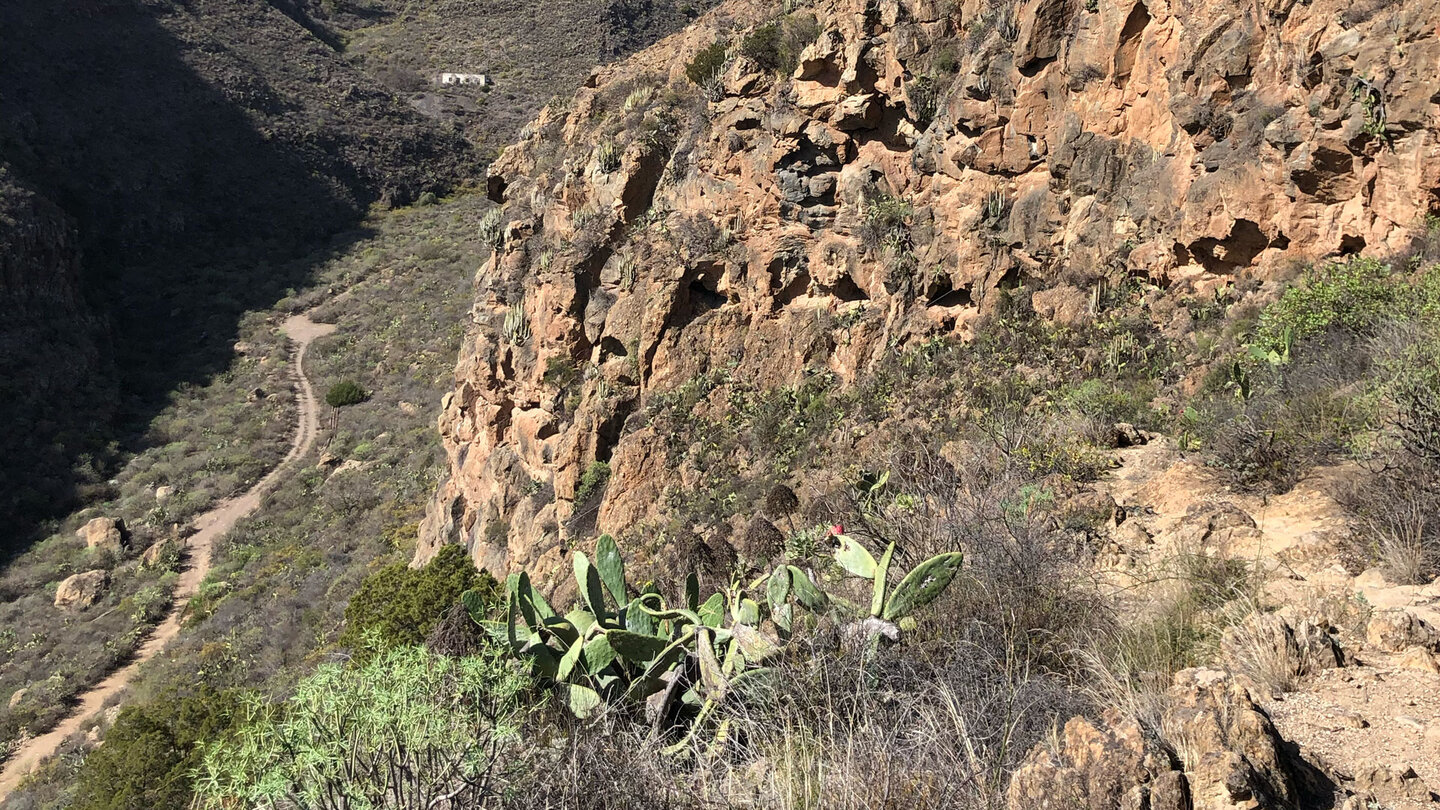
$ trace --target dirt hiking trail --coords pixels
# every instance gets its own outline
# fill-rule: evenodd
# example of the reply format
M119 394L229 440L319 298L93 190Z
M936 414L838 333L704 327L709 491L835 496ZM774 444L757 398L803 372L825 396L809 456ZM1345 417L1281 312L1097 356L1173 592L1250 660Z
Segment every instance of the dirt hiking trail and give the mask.
M140 666L151 659L178 635L185 607L210 569L214 543L259 506L263 497L273 489L286 469L310 450L319 431L319 404L310 381L303 371L304 356L311 341L334 332L335 325L316 323L304 315L293 315L284 322L282 329L292 343L291 372L296 387L298 408L294 433L289 451L280 463L242 495L222 501L217 507L195 518L191 525L197 532L186 540L187 565L180 573L169 612L138 649L129 663L114 672L82 695L75 709L51 731L25 742L5 763L0 775L0 801L4 800L43 760L53 755L68 737L85 729L87 722L132 681Z

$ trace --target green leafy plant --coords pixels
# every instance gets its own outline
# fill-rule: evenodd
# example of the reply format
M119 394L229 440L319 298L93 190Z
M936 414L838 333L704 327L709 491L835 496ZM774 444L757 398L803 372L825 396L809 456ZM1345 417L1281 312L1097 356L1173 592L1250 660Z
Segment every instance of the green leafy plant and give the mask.
M1309 271L1301 283L1291 288L1260 316L1252 352L1269 360L1272 352L1282 361L1296 342L1336 327L1352 331L1362 331L1385 319L1406 316L1416 309L1415 293L1420 287L1412 285L1409 279L1393 273L1390 266L1372 258L1355 257L1343 262L1330 262Z
M368 393L357 383L351 380L345 380L336 383L330 387L325 396L326 403L333 408L345 407L365 401L368 397Z
M128 706L122 710L104 737L104 744L86 756L76 778L77 788L73 805L78 810L138 810L142 808L184 808L192 802L190 773L204 761L205 745L226 735L239 706L236 694L206 689L188 695L168 694L151 703Z
M497 207L490 210L482 217L478 228L479 240L493 250L497 250L503 246L504 240L505 221L503 209Z
M742 55L763 69L770 71L778 71L781 67L781 47L783 35L781 26L777 23L767 23L752 30L741 42L740 51Z
M601 461L594 461L583 473L577 487L575 499L578 504L586 501L593 495L599 492L608 482L611 470L608 463Z
M938 555L916 566L891 590L888 573L895 546L890 544L879 563L853 539L838 533L834 561L850 574L873 582L870 604L862 607L820 588L810 574L795 565L782 564L744 584L738 581L702 600L697 574L689 574L680 606L671 605L651 582L637 589L628 585L619 546L606 534L597 541L594 561L579 551L572 558L581 604L563 615L550 606L523 572L506 579L506 618L491 622L481 593L466 593L461 597L473 619L522 659L528 661L536 677L559 688L571 712L585 718L604 704L648 702L660 732L680 723L686 731L666 752L680 753L726 695L762 684L769 670L765 663L780 654L796 623L797 608L816 612L833 608L850 621L845 634L862 639L873 651L883 638L898 639L900 623L938 596L950 584L962 563L959 551ZM760 627L767 619L775 626L774 636Z
M596 150L596 157L597 165L600 171L607 174L612 173L621 167L623 151L619 145L613 141L604 141Z
M762 662L779 652L778 641L759 630L765 593L784 600L793 592L798 598L820 607L826 598L801 571L784 567L782 572L760 578L746 590L736 586L701 601L697 576L688 577L682 606L671 606L651 582L636 590L626 583L623 561L613 538L605 534L597 543L594 564L583 552L574 554L574 572L581 596L580 605L561 616L532 585L527 574L512 575L506 582L507 610L504 621L488 621L480 593L467 593L461 598L473 618L523 660L529 661L534 674L563 692L567 707L577 716L586 717L605 703L655 701L658 719L691 713L697 726L726 694L763 674ZM772 579L785 587L766 586Z
M492 605L499 602L499 586L489 574L477 570L463 545L453 544L442 548L433 560L420 569L413 569L401 561L380 569L363 580L345 609L346 628L337 642L342 646L353 648L356 657L364 659L383 649L423 643L447 611L465 592Z
M717 41L700 51L696 55L686 66L686 75L695 85L704 86L714 81L723 69L727 59L727 48L724 42Z
M531 331L525 311L521 304L515 304L507 310L502 327L502 333L508 342L516 346L522 346L527 343L531 335Z
M324 808L328 810L393 807L480 806L498 794L504 764L518 736L524 678L507 666L499 652L458 659L432 653L419 646L392 649L358 669L329 663L298 683L291 698L278 704L254 695L242 710L244 720L232 739L212 745L196 775L198 807Z

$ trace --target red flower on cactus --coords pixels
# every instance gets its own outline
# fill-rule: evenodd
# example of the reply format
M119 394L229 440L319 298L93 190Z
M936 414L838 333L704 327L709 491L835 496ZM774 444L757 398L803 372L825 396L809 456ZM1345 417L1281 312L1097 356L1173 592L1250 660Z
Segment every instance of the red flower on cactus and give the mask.
M830 534L834 536L842 535L844 531L843 525L839 524L835 524L830 527Z

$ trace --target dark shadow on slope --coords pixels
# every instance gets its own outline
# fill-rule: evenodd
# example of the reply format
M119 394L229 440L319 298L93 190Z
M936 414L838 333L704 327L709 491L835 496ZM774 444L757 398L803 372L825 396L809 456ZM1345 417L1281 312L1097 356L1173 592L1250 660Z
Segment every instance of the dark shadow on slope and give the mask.
M307 285L312 267L359 234L353 226L372 202L406 203L425 191L444 191L478 168L463 140L439 132L271 5L235 0L51 0L0 5L0 153L19 182L58 207L77 233L79 279L72 323L51 323L48 327L94 346L95 360L57 369L41 331L0 344L0 367L12 372L6 388L35 394L0 401L0 559L22 549L83 496L101 495L113 462L140 448L138 438L174 390L203 382L229 365L240 317ZM6 271L15 278L0 293L0 319L21 314L27 288L46 289L47 262L17 249Z

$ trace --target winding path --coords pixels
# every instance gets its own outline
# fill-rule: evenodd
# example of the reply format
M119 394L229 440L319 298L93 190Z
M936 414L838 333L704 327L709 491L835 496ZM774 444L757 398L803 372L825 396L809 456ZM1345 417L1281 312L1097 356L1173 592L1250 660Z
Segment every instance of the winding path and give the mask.
M315 323L304 315L293 315L281 327L293 344L291 370L298 395L298 411L291 446L285 458L263 478L242 495L222 501L217 507L195 518L191 525L198 531L187 540L189 565L180 574L167 616L153 631L128 664L114 672L82 695L76 708L51 731L27 741L6 761L0 775L0 800L5 799L36 766L56 752L65 739L85 728L88 721L133 680L140 666L155 656L178 634L186 605L210 569L214 543L259 506L263 497L275 487L286 468L309 451L319 431L319 403L302 367L306 349L313 340L334 331L335 325Z

